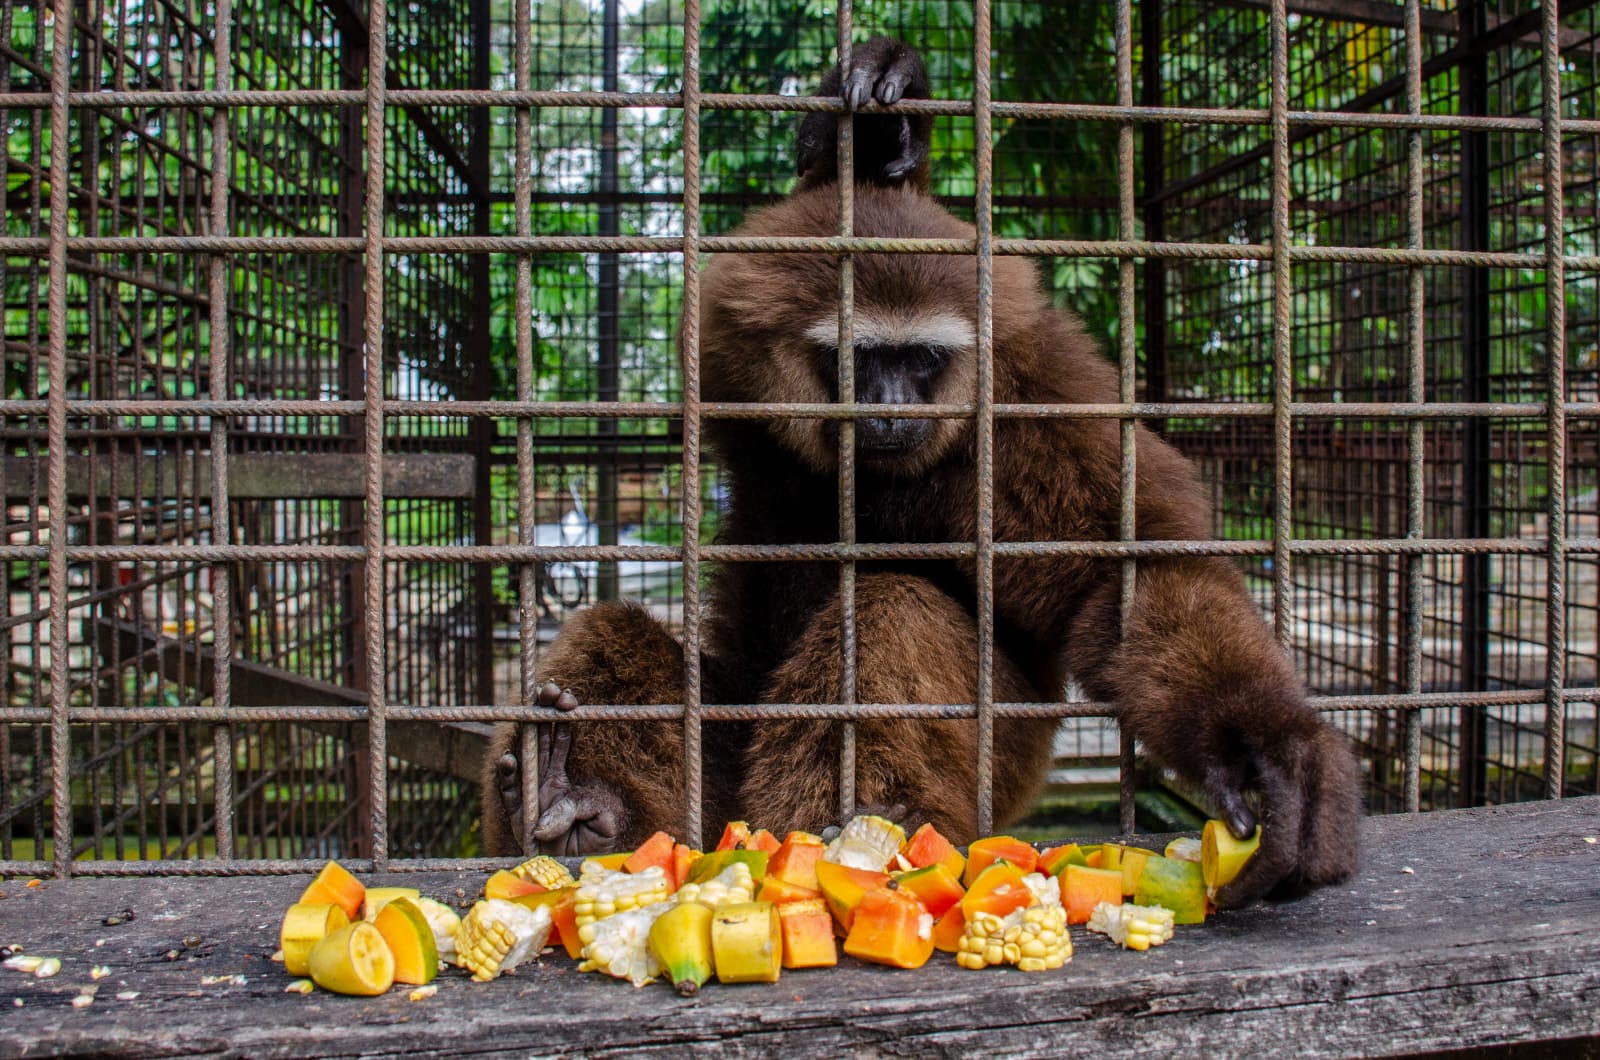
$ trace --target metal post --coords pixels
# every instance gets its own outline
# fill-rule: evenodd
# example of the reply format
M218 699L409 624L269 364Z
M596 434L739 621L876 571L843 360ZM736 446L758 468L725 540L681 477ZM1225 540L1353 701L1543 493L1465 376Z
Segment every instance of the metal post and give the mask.
M467 324L469 357L472 367L471 389L474 399L485 401L492 399L491 296L490 256L471 256L472 318ZM495 700L493 636L493 564L477 563L472 566L475 690L457 689L471 702L491 702ZM479 417L470 422L470 443L474 458L474 498L470 501L475 540L479 544L491 544L495 522L492 500L492 452L497 425L494 419ZM491 235L490 156L490 110L476 107L472 110L468 151L474 215L474 235ZM471 0L469 19L472 38L471 88L490 88L490 40L492 29L489 0Z
M617 401L619 394L620 327L620 281L619 256L612 251L598 254L598 334L596 396L600 401ZM596 421L600 457L596 472L595 515L600 545L616 545L618 532L618 455L615 443L617 419L605 415ZM599 164L598 211L599 234L604 237L620 235L618 203L618 109L608 106L601 110L601 140ZM618 92L619 0L603 0L603 91ZM605 559L597 564L596 599L615 600L619 595L617 562Z

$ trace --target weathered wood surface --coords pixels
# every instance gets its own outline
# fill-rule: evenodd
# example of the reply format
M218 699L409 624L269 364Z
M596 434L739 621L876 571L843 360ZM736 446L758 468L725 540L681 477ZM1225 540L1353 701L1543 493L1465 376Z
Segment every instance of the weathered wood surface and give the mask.
M839 969L786 974L778 985L710 986L694 1000L577 972L564 955L487 985L453 971L440 977L437 996L414 1004L401 989L377 1000L283 993L288 976L271 960L278 918L306 881L299 877L114 879L0 885L0 941L64 959L61 975L44 981L0 970L0 1054L317 1056L689 1054L788 1056L907 1054L1021 1056L1179 1051L1182 1056L1405 1053L1539 1040L1591 1057L1600 1047L1600 798L1367 820L1363 866L1354 881L1298 901L1225 913L1146 954L1117 951L1105 939L1074 929L1075 959L1060 973L962 972L943 954L915 973L867 967L845 958ZM370 881L418 885L441 899L474 893L483 875L445 873ZM95 963L111 967L89 1008L72 1008ZM131 923L108 928L101 919L127 907L137 914ZM238 974L245 983L206 985L202 977Z

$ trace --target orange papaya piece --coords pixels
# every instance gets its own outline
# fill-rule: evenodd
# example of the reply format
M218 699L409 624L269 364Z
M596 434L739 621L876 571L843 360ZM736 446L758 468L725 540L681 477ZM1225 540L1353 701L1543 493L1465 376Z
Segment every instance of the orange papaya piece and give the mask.
M873 889L863 896L855 911L851 928L844 944L845 952L863 961L902 968L917 968L926 963L933 951L933 919L918 899L886 886Z
M1067 910L1069 924L1081 924L1087 922L1096 905L1105 901L1115 905L1122 904L1122 874L1120 869L1108 869L1068 864L1060 877L1063 903Z
M829 862L821 861L816 864L819 887L826 902L840 926L847 932L853 921L855 910L866 893L888 883L889 876L885 873L853 868Z
M958 881L962 879L966 862L965 856L929 823L924 823L903 845L900 853L915 869L942 863Z
M1038 852L1029 844L1014 837L1001 835L987 837L974 841L968 848L967 861L962 881L969 889L981 872L996 861L1005 860L1024 874L1032 873L1037 866Z
M891 882L893 886L916 897L936 919L943 916L948 909L958 903L965 893L957 878L952 875L945 864L938 863L900 874Z
M1001 861L991 864L978 875L959 902L965 917L980 912L1002 917L1017 909L1031 904L1033 896L1023 879L1023 873L1009 863Z

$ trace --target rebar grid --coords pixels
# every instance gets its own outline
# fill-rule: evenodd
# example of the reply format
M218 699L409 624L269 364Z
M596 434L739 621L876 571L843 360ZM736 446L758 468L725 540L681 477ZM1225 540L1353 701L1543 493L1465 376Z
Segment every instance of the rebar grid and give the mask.
M51 173L68 173L74 115L144 106L195 111L210 117L210 229L204 235L69 235L70 181L51 180L49 236L0 236L0 254L48 259L48 398L0 400L0 416L47 418L49 543L0 545L0 559L49 564L48 610L0 617L4 627L48 619L51 677L49 708L0 706L0 722L50 725L54 860L0 860L0 874L303 872L317 863L301 859L239 860L234 842L234 722L366 722L367 857L349 860L354 868L420 869L478 863L390 857L388 729L392 722L681 720L685 730L687 834L701 835L701 727L705 722L796 717L852 720L877 717L974 718L979 726L979 831L992 828L992 726L997 717L1114 715L1110 703L994 703L993 561L1007 556L1097 556L1121 561L1125 616L1140 558L1191 554L1272 558L1272 609L1280 641L1291 642L1295 556L1401 556L1408 578L1402 692L1310 698L1317 710L1403 713L1405 808L1420 807L1422 710L1543 706L1546 795L1562 794L1565 704L1600 702L1595 690L1567 685L1566 572L1571 557L1600 554L1600 539L1567 533L1566 430L1600 419L1600 400L1567 400L1565 277L1600 270L1600 255L1570 253L1563 238L1563 135L1600 135L1600 120L1561 115L1561 15L1551 3L1540 13L1540 117L1422 114L1424 80L1442 59L1424 60L1419 0L1404 4L1405 113L1292 110L1288 2L1272 0L1270 106L1233 109L1135 105L1132 82L1134 25L1131 0L1115 4L1116 105L995 101L990 76L991 14L987 0L975 4L972 100L906 101L884 111L972 118L975 135L975 240L897 240L853 236L850 180L840 180L840 234L825 238L754 239L701 233L700 117L712 111L840 112L840 175L852 172L849 120L833 98L701 93L698 3L685 3L681 93L532 91L530 0L516 0L515 91L391 88L383 2L367 8L366 85L358 90L233 90L229 0L219 2L210 91L71 91L72 0L55 0L49 92L0 92L0 109L49 110ZM544 252L681 255L683 396L679 402L538 401L530 258ZM667 707L587 704L567 715L534 707L533 577L547 562L636 559L682 562L685 703ZM740 405L699 401L699 255L726 251L840 255L839 404ZM67 268L85 255L208 254L210 367L207 399L142 401L69 398ZM766 562L801 559L838 562L846 631L839 704L702 704L700 688L700 562ZM147 708L74 705L67 661L74 639L70 611L92 599L69 591L70 564L129 562L205 563L214 572L212 706ZM73 864L71 725L183 721L213 726L215 860ZM683 122L683 236L538 236L529 224L532 110L557 106L680 110ZM364 360L359 401L230 398L228 275L234 255L362 255ZM610 420L642 416L683 419L682 546L545 546L533 544L533 423L542 418ZM874 252L974 255L978 266L978 393L975 403L911 408L853 401L851 255ZM516 258L516 401L439 401L396 398L385 394L385 260L421 254L507 254ZM229 565L248 562L349 564L363 569L365 706L250 706L234 703ZM1272 392L1267 402L1137 400L1137 265L1154 261L1271 262ZM388 702L388 575L405 563L514 564L522 585L520 706L446 706ZM994 254L1117 261L1119 402L1099 405L1003 405L993 401L992 262ZM776 418L784 415L840 421L840 542L813 546L722 546L700 543L700 427L707 418ZM975 560L979 635L978 697L973 704L911 705L856 703L855 562L882 558ZM71 442L97 419L122 416L208 417L209 458L210 544L73 544ZM360 235L229 235L228 150L235 111L286 106L363 110L366 161ZM384 527L387 420L435 416L516 420L519 545L392 545ZM1236 541L1138 541L1134 518L1135 422L1189 416L1273 423L1271 539ZM235 544L230 517L230 418L332 416L353 425L365 466L363 544ZM1545 683L1537 690L1424 692L1423 673L1424 561L1451 555L1542 556L1546 566ZM385 131L400 108L515 108L515 235L386 235ZM1545 273L1546 400L1428 401L1424 288L1428 268L1534 269ZM993 445L998 420L1071 417L1119 420L1122 491L1116 542L998 542L993 539ZM978 437L978 531L972 543L889 545L856 542L853 419L866 416L972 418ZM1237 243L1140 238L1133 130L1186 123L1268 131L1271 151L1271 238ZM1296 401L1291 331L1296 265L1369 264L1404 268L1406 280L1405 401ZM1028 118L1111 123L1117 127L1117 239L1012 239L994 235L993 134L995 120ZM1425 248L1423 142L1425 133L1541 133L1545 243L1541 252ZM1547 436L1547 532L1537 535L1426 537L1425 427L1469 418L1542 425ZM1290 151L1296 135L1327 129L1388 129L1406 134L1404 247L1310 246L1294 243ZM1405 426L1405 536L1333 540L1295 535L1294 429L1308 420L1389 420ZM523 797L537 803L536 737L525 727ZM853 807L854 743L847 737L841 748L841 810ZM1123 741L1123 828L1132 830L1133 744ZM841 58L849 55L852 10L841 3L836 24Z

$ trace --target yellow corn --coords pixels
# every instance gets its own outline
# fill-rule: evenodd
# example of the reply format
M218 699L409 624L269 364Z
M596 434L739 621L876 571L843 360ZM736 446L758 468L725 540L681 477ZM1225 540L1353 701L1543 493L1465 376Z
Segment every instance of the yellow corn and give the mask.
M663 868L653 866L637 874L603 869L586 871L578 883L574 907L576 923L580 931L584 926L626 911L666 901L670 896L670 889Z
M528 961L541 950L548 938L552 924L549 910L544 907L531 908L499 899L478 901L462 921L456 936L457 958L460 964L472 972L476 981L489 981L501 973Z
M1060 901L1058 879L1040 874L1031 874L1023 879L1035 899L1033 903L1004 917L985 913L976 913L967 918L957 955L957 964L971 970L1000 965L1013 965L1024 971L1040 971L1060 967L1072 958L1072 949L1065 910Z
M625 979L637 986L646 985L665 969L648 944L650 930L657 917L672 907L663 901L645 906L632 909L580 926L579 935L583 948L579 972L599 971L617 978Z
M1115 905L1103 901L1095 907L1086 926L1090 930L1108 935L1113 941L1126 948L1142 951L1161 945L1172 937L1174 929L1174 912L1159 906Z
M748 865L737 862L728 866L711 879L703 882L686 884L676 892L675 900L677 904L696 902L711 908L727 903L752 902L755 889L752 876Z
M513 874L520 878L541 885L550 891L573 885L577 882L566 867L552 857L541 855L530 859L512 869Z

